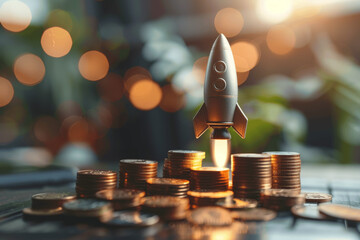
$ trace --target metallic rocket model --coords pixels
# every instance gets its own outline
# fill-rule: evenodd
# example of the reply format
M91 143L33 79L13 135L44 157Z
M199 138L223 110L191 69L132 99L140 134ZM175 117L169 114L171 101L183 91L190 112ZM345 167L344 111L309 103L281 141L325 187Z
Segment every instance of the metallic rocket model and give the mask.
M235 64L231 48L226 38L223 34L220 34L215 41L212 47L207 66L204 88L204 103L201 108L195 116L193 120L193 124L196 138L198 138L210 127L214 129L211 139L230 139L231 137L227 129L231 126L244 139L248 120L237 102L238 94L238 90L236 70Z

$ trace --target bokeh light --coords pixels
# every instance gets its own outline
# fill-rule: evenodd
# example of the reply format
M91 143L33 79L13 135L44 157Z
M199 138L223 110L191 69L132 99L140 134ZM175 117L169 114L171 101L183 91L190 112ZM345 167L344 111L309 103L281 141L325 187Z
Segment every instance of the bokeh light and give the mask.
M291 0L258 0L257 5L257 14L260 19L267 23L272 23L270 24L279 23L287 19L292 13L294 7L293 6L293 1Z
M45 143L57 137L59 133L59 123L54 117L50 116L40 116L36 121L33 129L35 137L40 141Z
M89 131L90 131L88 122L84 119L79 117L80 118L76 120L72 123L68 129L68 137L69 141L74 142L86 142L89 138Z
M249 71L255 67L259 60L260 56L259 51L255 45L251 43L242 41L240 41L231 45L231 49L232 49L236 67L236 71L239 72L245 72Z
M217 13L214 20L214 24L216 29L219 34L222 33L227 37L233 37L239 34L243 27L244 23L244 21L242 15L238 10L231 8L224 8Z
M185 106L185 93L177 89L171 84L168 84L162 87L162 98L160 104L160 108L167 112L175 112L181 109Z
M208 57L201 57L194 62L193 66L192 73L195 78L199 83L204 84L206 74L206 70L208 61Z
M0 119L0 133L1 131L0 138L0 145L5 145L10 143L16 139L16 138L19 134L19 127L13 119L8 117L2 116Z
M137 82L132 86L129 93L129 97L132 104L137 108L141 110L150 110L158 106L162 98L162 91L159 85L155 82L151 80L145 79Z
M15 32L19 32L25 30L30 24L32 17L31 11L30 10L28 6L24 3L20 1L16 0L10 0L3 3L0 9L0 21L2 26L9 31Z
M109 68L109 63L107 57L102 53L98 51L92 50L94 51L89 51L83 54L80 59L78 67L81 74L84 78L90 81L95 81L99 80L103 78L107 75Z
M37 56L33 54L25 54L20 56L16 59L16 60L14 64L14 73L18 81L25 85L31 86L39 83L43 80L45 73L45 66L42 60Z
M98 82L98 89L102 98L105 100L113 102L121 99L123 95L124 89L123 82L121 76L117 74L113 73L109 73L106 78Z
M268 33L266 39L267 45L272 52L276 54L283 55L288 53L294 48L296 41L296 37L294 32L291 28L284 26L282 26L278 25L271 28Z
M129 92L131 88L134 84L140 80L148 79L151 80L152 78L151 73L147 70L144 68L139 66L135 66L127 70L124 76L124 82L125 90Z
M0 77L0 107L3 107L9 104L13 98L14 94L14 90L12 85L10 81L2 77Z
M62 28L58 27L52 27L47 29L43 32L41 39L41 45L46 54L50 56L58 58L64 56L70 52L72 45L72 39L69 33L69 32Z
M249 71L245 72L237 72L237 76L238 86L242 85L248 78L249 74Z

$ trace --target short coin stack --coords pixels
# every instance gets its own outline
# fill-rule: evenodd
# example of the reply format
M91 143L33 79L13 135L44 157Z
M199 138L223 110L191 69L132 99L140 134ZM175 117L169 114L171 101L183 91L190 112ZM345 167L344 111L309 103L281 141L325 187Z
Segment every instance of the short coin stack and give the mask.
M194 190L205 190L224 191L228 190L229 176L229 169L227 168L209 167L200 167L202 168L195 169L191 169L191 189Z
M165 177L173 178L190 180L190 170L199 168L202 166L202 162L205 157L205 152L200 151L182 150L168 150L168 158L165 162L164 166L165 170L164 170L166 174Z
M112 218L113 210L110 203L105 201L101 201L93 199L79 199L73 201L67 202L63 205L64 213L67 217L68 221L81 221L92 222L105 221Z
M143 197L145 196L145 192L140 190L130 189L116 189L112 190L103 190L96 193L96 197L101 200L103 200L111 202L113 209L119 211L117 210L122 210L137 209L142 203Z
M188 195L190 202L191 208L195 208L205 206L216 206L218 201L223 200L223 201L227 201L233 197L233 192L231 191L215 191L197 190L193 190L195 191L190 191L189 190Z
M186 198L180 198L169 196L148 196L150 197L145 197L145 199L144 203L142 207L142 211L159 215L160 219L167 221L184 219L186 216L187 211L189 208L189 200Z
M171 196L182 198L186 198L187 197L187 193L189 189L189 181L187 180L182 179L166 178L153 178L147 180L147 195L150 196L156 195Z
M116 172L111 171L99 170L79 170L77 173L76 189L77 197L84 198L90 198L95 197L96 192L107 189L115 189L117 186L117 176Z
M157 171L158 163L155 161L146 160L138 159L126 159L120 160L119 167L120 167L119 174L119 188L124 188L137 189L145 191L146 189L146 180L157 177Z
M300 194L297 190L281 189L270 189L263 191L261 194L261 200L263 207L277 211L286 211L290 210L293 206L298 205L303 205L305 202L305 194Z
M233 190L235 198L241 198L260 199L260 191L271 188L272 175L271 168L271 162L270 155L266 154L245 154L234 154L231 156L232 174Z
M271 155L272 171L272 188L277 189L288 189L297 190L300 194L301 188L300 174L301 168L301 163L300 154L295 152L267 152L265 153Z

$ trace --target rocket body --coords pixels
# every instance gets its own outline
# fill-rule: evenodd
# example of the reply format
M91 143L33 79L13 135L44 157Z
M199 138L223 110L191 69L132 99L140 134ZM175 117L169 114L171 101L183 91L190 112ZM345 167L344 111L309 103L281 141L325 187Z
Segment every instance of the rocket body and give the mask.
M213 45L210 53L206 71L204 86L204 104L196 115L193 120L195 135L197 139L206 131L208 127L217 128L222 127L227 128L232 126L239 135L244 139L247 123L247 118L237 103L238 95L238 90L236 70L235 64L231 48L226 38L223 34L220 34L215 41Z

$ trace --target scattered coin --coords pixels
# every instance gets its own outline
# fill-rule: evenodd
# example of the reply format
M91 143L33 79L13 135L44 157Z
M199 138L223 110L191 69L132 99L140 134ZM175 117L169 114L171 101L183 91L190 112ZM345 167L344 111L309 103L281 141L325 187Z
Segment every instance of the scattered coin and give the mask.
M57 218L63 214L62 208L60 206L59 208L53 209L40 209L24 208L22 212L23 212L23 216L26 218L37 219L44 219L44 218L48 219Z
M109 190L103 190L96 193L96 198L107 201L111 202L112 206L114 210L119 210L132 209L138 207L142 204L143 200L144 195L145 197L145 192L141 190L131 189L113 189Z
M306 203L319 203L330 202L332 200L332 196L331 194L321 193L305 193L306 197Z
M190 202L191 208L194 208L202 206L215 206L218 201L221 200L231 199L233 196L233 192L231 191L219 191L199 190L196 190L192 191L188 191L188 195Z
M221 200L216 203L216 205L220 206L229 210L237 210L253 208L257 207L258 202L256 200L250 199L241 199L233 198L235 199L231 199Z
M32 196L32 204L31 208L34 210L47 209L54 209L61 208L64 203L70 201L74 200L76 197L74 194L70 193L39 193Z
M187 216L187 220L191 223L195 225L204 226L227 226L231 224L233 220L231 215L229 211L225 209L218 207L200 207L196 209L191 211Z
M92 199L80 199L64 203L63 207L65 215L72 217L86 219L84 218L93 219L104 220L109 219L112 215L113 210L110 203L105 201L101 201Z
M320 220L318 221L325 220L332 220L332 219L320 213L317 205L308 206L296 205L295 207L294 205L291 209L292 214L296 217L311 220Z
M232 211L231 214L232 217L237 220L246 221L268 221L274 219L276 216L276 212L268 209L260 208L252 208L254 209L250 209L241 211Z
M132 227L137 226L141 227L150 226L155 224L159 222L159 216L149 213L145 213L137 211L131 211L128 210L124 211L114 212L112 218L103 222L107 225L119 227Z
M286 211L290 210L292 206L299 205L303 205L305 202L305 194L300 194L297 190L291 189L267 189L269 190L264 190L261 194L261 202L263 206L263 207L271 209L277 211Z
M148 196L150 197L145 197L145 200L142 209L145 212L147 212L159 215L160 219L167 221L176 220L180 220L185 218L187 210L189 209L189 200L186 198L179 198L171 196Z
M323 203L318 206L320 213L333 218L348 220L349 221L360 222L360 209L358 208L353 208L348 206L335 204L331 204Z

